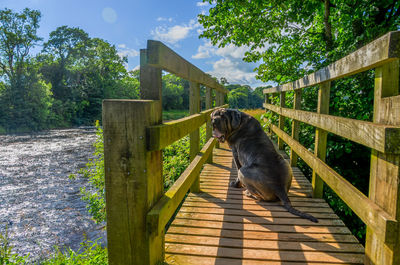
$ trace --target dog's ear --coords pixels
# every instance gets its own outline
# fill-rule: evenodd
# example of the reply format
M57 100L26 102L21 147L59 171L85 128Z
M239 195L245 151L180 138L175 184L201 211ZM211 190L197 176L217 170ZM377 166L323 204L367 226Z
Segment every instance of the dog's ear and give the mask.
M231 125L233 130L237 129L239 126L241 122L241 112L235 109L234 108L231 112Z

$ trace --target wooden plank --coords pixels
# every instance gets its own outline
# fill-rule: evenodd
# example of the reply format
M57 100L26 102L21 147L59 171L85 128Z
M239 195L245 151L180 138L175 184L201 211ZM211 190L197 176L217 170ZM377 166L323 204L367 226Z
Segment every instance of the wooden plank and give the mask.
M207 87L206 86L205 104L205 106L206 110L211 109L212 109L213 98L212 97L212 92L211 88ZM211 119L207 121L206 126L206 140L210 139L212 136L212 130ZM212 163L213 159L213 154L211 153L207 161L207 163Z
M169 228L168 233L187 235L213 236L222 238L251 239L261 240L284 241L311 242L327 242L358 243L357 239L349 233L345 234L321 234L312 232L308 233L274 232L265 232L242 230L214 229L194 227L180 226L176 226L172 224Z
M178 207L181 203L187 192L193 183L196 177L199 173L203 165L212 151L215 145L216 141L215 139L210 139L205 145L202 149L200 153L195 157L188 167L182 174L169 190L165 193L157 203L149 212L147 215L147 219L150 230L152 234L160 234L163 230L165 226L173 215Z
M374 228L375 231L387 242L395 242L393 232L397 225L397 222L382 209L370 200L350 183L331 168L300 144L276 126L272 125L271 127L272 131L281 137L287 144L293 148L300 157L312 168L319 174L326 184L330 186L341 199L368 225Z
M219 206L213 208L209 207L203 207L194 204L194 206L184 205L180 208L180 212L185 213L202 213L220 215L239 215L243 217L247 216L251 217L255 216L264 217L289 218L294 218L293 214L286 211L267 211L262 209L258 210L232 209L226 209L221 205L217 205ZM317 212L312 215L319 219L337 219L338 217L332 212Z
M223 247L242 248L246 251L248 249L271 250L288 251L292 250L299 251L311 251L313 252L318 251L344 253L364 253L364 249L360 244L348 243L310 242L285 242L283 245L281 241L264 240L241 238L242 239L229 238L225 238L205 236L189 235L182 235L170 233L166 235L166 243L189 244Z
M247 216L233 215L218 215L203 213L191 213L179 212L176 216L176 218L183 219L187 219L203 221L215 221L245 224L249 223L263 225L267 225L271 224L278 225L308 225L310 224L308 220L295 216L291 218L282 218L273 216L271 217ZM323 219L314 225L317 226L344 226L344 223L339 219Z
M400 130L399 126L380 124L352 119L328 115L319 114L311 112L290 109L268 104L264 104L264 107L286 117L294 119L322 129L353 141L384 153L400 153L400 146L399 142ZM400 110L400 98L397 102Z
M306 263L302 262L274 261L269 261L266 264L266 260L243 259L227 258L214 257L202 256L195 256L179 254L167 254L166 258L167 264L190 264L203 265L218 264L241 265L266 265L264 264L273 265L303 265ZM323 262L321 263L317 262L313 262L312 265L326 265L327 263ZM331 265L335 265L342 264L344 263L329 263Z
M348 234L349 230L345 227L341 226L320 226L311 224L303 225L293 225L267 224L241 223L220 222L212 221L206 221L182 219L175 219L173 223L174 225L179 226L196 227L207 228L222 229L239 230L243 231L244 230L266 232L284 232L303 233L307 232L318 233L344 234Z
M220 203L218 204L210 202L196 202L186 201L184 206L191 207L200 207L232 209L255 210L259 210L275 212L282 211L288 211L283 207L279 203L267 205L253 204L244 204L242 205L229 202L225 203ZM299 205L295 208L301 211L313 213L313 212L332 213L332 210L328 207L318 207L317 205L305 206Z
M147 54L147 50L141 50L140 59L140 89L141 99L158 100L158 107L155 113L149 113L146 115L154 116L156 122L149 125L162 124L162 81L161 70L150 66L146 62ZM147 174L147 199L149 200L147 209L150 209L161 197L164 191L164 186L162 174L162 153L160 150L156 150L148 153L150 159L147 159L148 163L145 170ZM149 260L150 264L155 264L164 259L164 237L161 235L149 235L147 229L146 231L149 243ZM145 137L141 134L142 140ZM121 126L125 126L122 123Z
M296 81L272 88L263 89L263 94L274 93L299 89L320 84L327 81L331 81L375 68L383 65L400 57L400 49L398 44L400 39L400 31L394 31L388 33L366 45L354 52L333 63L328 66L317 71Z
M317 114L328 114L329 112L330 83L331 82L325 82L320 85L318 92L318 99ZM327 138L328 132L319 128L315 128L315 146L314 153L320 160L325 162L326 154ZM312 182L313 192L312 190L313 197L322 198L323 194L323 188L324 184L322 180L315 171L313 168L312 177Z
M229 91L220 84L212 77L208 74L205 73L195 66L183 58L161 42L152 40L148 40L147 45L147 63L154 67L161 68L182 78L192 82L198 83L217 90L223 93L227 94Z
M159 198L162 185L161 161L158 152L146 152L145 131L146 126L155 124L162 119L158 116L160 101L144 100L103 100L104 149L105 183L106 199L108 255L110 264L139 264L162 261L163 257L162 238L150 237L147 232L146 215L154 202Z
M192 82L190 82L189 93L189 112L191 115L196 114L200 112L200 84ZM191 162L195 158L198 153L200 149L200 131L199 126L198 128L191 132L189 136L190 146L189 154L190 160ZM197 176L194 181L190 189L192 193L193 192L199 192L200 190L200 183L199 176Z
M369 192L369 196L371 200L383 209L393 218L397 220L397 226L388 231L394 239L391 244L386 244L385 239L373 226L367 226L366 249L366 264L387 264L389 265L400 264L400 155L396 154L386 154L372 149L371 156L370 183ZM399 60L397 60L376 69L375 70L374 109L373 121L377 123L396 125L400 125L400 116L393 116L399 114L396 110L392 113L390 105L382 105L392 102L388 100L384 98L393 97L398 97L399 93L399 77L400 73L399 64Z
M280 107L283 108L286 106L286 94L285 92L281 92L280 95ZM279 115L278 126L281 130L284 130L285 124L285 116L281 115ZM285 143L278 137L278 148L279 150L283 150L284 148L283 144Z
M147 147L149 151L158 150L162 149L192 132L198 128L208 120L210 120L210 115L214 109L211 109L180 119L172 121L159 125L151 126L147 127L147 131L148 145Z
M166 252L170 254L190 254L198 256L208 256L228 258L247 259L270 261L291 262L337 262L363 264L364 255L355 253L313 252L304 251L304 252L295 251L273 250L265 250L261 251L257 249L246 249L244 252L243 249L237 248L191 245L171 243L166 243Z
M293 119L292 122L292 138L298 141L299 140L300 122L297 120ZM301 108L301 95L302 91L300 90L296 90L294 94L293 105L293 109L296 110L300 110ZM290 164L293 168L293 166L297 166L298 157L296 153L291 149L290 150Z

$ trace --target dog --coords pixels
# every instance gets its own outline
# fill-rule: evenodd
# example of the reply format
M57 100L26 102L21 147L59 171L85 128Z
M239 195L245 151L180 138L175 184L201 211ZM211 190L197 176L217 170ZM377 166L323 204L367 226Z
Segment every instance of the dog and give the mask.
M287 194L290 187L293 176L291 168L288 163L276 150L272 142L263 130L261 125L258 120L251 116L235 109L229 109L221 108L212 112L211 117L211 121L213 132L213 137L222 143L226 141L231 149L236 166L238 170L238 176L236 180L232 181L229 185L236 188L245 187L245 195L260 201L281 201L284 208L294 215L307 219L313 222L319 221L313 216L293 208Z

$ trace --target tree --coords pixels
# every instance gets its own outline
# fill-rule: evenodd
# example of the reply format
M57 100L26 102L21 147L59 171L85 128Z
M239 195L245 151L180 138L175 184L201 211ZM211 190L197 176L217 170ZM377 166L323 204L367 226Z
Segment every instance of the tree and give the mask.
M209 14L201 14L197 17L205 29L200 36L210 39L214 45L223 47L231 43L237 46L249 46L249 50L244 59L249 62L257 62L262 59L262 63L257 69L259 78L264 81L274 81L280 84L295 80L308 73L327 65L388 31L398 29L400 21L400 1L372 0L268 0L245 1L227 0L209 1L217 4L209 10Z
M30 49L35 46L37 42L41 40L37 35L37 31L41 15L39 11L26 8L20 13L16 13L9 9L0 10L0 73L1 77L4 81L2 91L0 95L0 105L2 105L2 110L0 114L0 125L8 131L21 131L42 129L46 127L46 120L48 113L48 108L51 103L49 95L49 86L41 80L38 74L36 62L29 56Z

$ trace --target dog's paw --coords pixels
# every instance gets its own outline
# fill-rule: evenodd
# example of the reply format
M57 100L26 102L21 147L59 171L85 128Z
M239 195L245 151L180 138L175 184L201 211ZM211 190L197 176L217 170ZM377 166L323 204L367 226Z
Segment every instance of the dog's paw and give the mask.
M235 181L231 181L229 185L231 187L236 188L240 188L241 186L240 181L236 180Z

